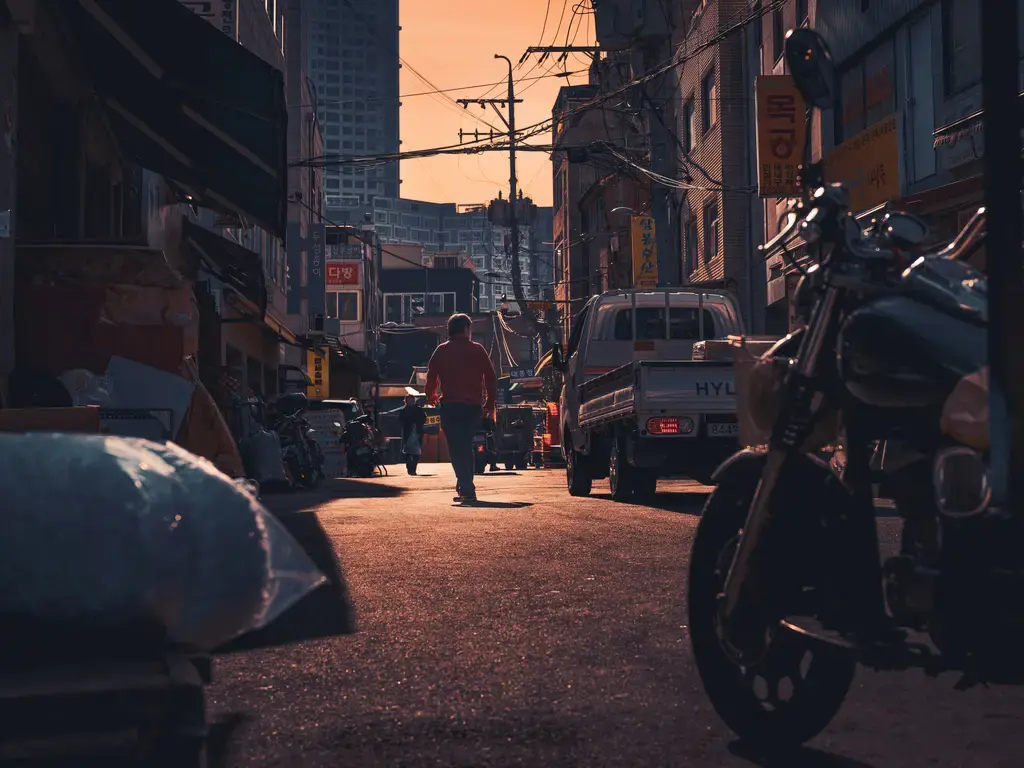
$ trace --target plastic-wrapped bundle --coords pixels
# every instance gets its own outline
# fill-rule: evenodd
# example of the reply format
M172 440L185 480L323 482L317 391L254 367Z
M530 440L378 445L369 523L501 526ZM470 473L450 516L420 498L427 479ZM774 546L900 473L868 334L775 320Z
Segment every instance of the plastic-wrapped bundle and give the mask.
M87 628L91 632L137 626L156 627L165 640L207 651L247 631L265 626L325 580L302 549L244 485L234 483L210 463L174 445L129 438L60 434L0 434L0 615L4 616L5 635L16 630L19 619L32 626Z

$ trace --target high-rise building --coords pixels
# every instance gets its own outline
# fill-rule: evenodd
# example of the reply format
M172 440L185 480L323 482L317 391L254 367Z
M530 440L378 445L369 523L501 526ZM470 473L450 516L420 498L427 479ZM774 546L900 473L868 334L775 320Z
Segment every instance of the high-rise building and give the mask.
M399 149L399 0L306 0L309 76L316 86L318 119L324 134L324 153L329 156L376 156L397 153ZM401 192L398 161L374 167L329 165L325 170L325 195L328 210L349 206L366 206L376 197L398 198Z

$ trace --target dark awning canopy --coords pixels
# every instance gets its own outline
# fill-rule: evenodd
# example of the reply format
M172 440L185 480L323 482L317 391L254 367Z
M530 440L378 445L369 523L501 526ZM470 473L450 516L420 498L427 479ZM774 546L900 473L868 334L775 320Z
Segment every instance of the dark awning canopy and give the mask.
M937 149L943 146L950 146L984 132L984 110L982 109L957 119L936 129L933 133L933 148ZM1017 101L1018 109L1018 120L1024 119L1024 91L1018 95Z
M258 319L262 320L266 313L267 301L267 291L262 262L258 253L202 227L187 219L183 219L183 233L185 241L192 247L202 260L206 268L227 286L254 305L259 315Z
M335 337L330 339L331 346L339 357L350 369L358 374L362 380L380 381L380 371L377 363L364 353L356 350L344 343L342 339Z
M96 87L123 151L141 166L171 178L201 205L236 214L283 239L287 214L287 115L283 73L242 47L176 0L70 0L61 3Z

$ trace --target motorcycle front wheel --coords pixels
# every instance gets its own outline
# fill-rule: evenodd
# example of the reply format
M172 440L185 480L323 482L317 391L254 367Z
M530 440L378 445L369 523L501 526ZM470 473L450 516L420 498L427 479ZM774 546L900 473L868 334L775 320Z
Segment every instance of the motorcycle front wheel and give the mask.
M823 731L839 710L851 686L857 664L852 658L824 652L797 635L766 626L770 641L767 651L759 662L744 667L725 649L719 633L718 602L760 475L759 465L748 466L722 478L704 507L692 549L688 590L688 612L693 654L704 688L716 712L741 741L762 748L783 749L800 745ZM774 500L790 503L801 499L797 488L792 494L782 487L782 479ZM807 612L808 606L801 605L798 612ZM804 594L814 594L813 584Z

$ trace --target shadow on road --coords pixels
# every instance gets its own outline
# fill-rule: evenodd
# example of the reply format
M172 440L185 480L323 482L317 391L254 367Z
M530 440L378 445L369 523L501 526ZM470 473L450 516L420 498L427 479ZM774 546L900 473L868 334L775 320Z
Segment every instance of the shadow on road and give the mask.
M311 509L324 503L338 499L379 498L391 498L400 496L405 492L404 488L379 482L379 478L364 479L336 478L323 481L316 489L305 491L293 491L262 495L261 501L271 512L292 512Z
M860 761L820 750L805 747L777 752L758 751L735 740L728 747L732 754L762 768L874 768Z
M668 493L658 492L653 498L642 500L636 499L627 503L635 505L679 513L700 516L704 504L709 494L701 492ZM607 493L592 494L591 498L611 500L611 495Z
M328 582L303 598L265 628L244 634L216 650L217 655L291 644L311 639L351 634L356 631L355 612L344 573L334 545L324 530L314 512L274 512L275 516L307 554L316 566L327 578Z
M477 501L473 502L458 502L453 506L471 508L496 509L517 509L534 506L530 503L526 502L502 502Z

